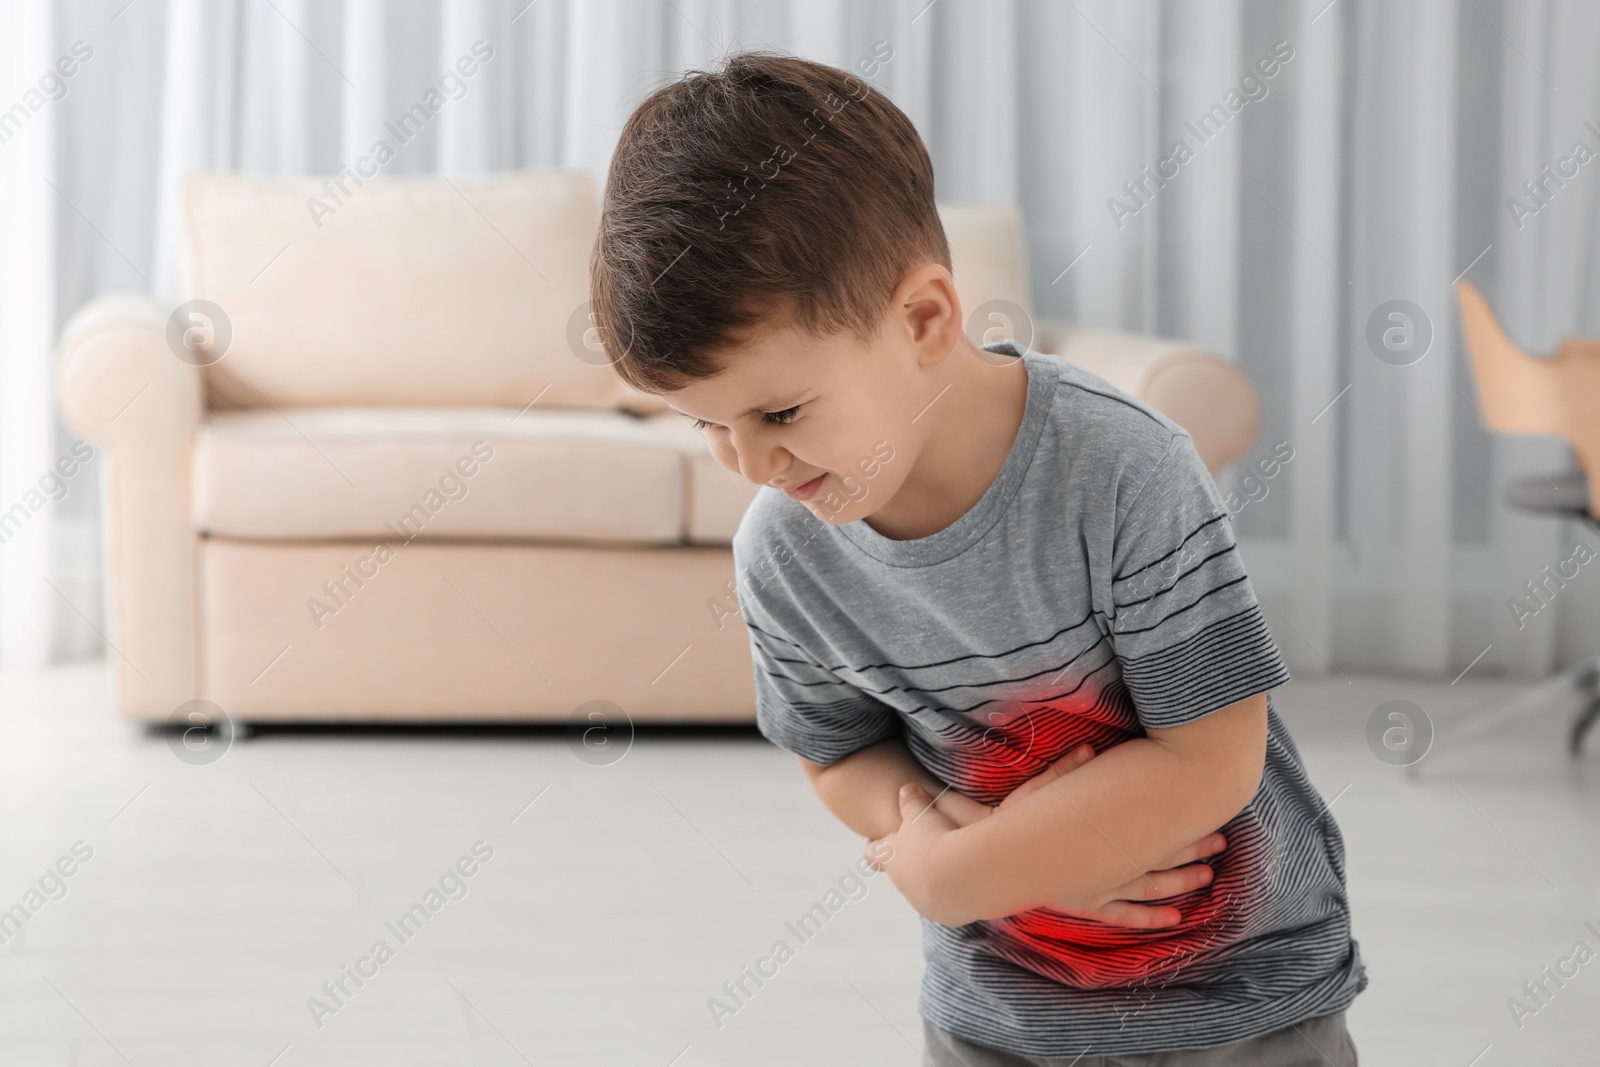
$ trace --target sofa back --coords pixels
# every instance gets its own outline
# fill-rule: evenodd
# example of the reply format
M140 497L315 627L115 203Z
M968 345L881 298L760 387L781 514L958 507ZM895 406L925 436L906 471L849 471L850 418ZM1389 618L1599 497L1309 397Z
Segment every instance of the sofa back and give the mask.
M997 323L993 316L1007 316L1007 308L995 306L997 302L1009 303L1026 315L1032 314L1028 275L1020 215L1014 204L1000 202L974 205L939 204L939 212L951 252L951 269L967 326L974 325L974 315L979 315L981 324ZM1019 326L1018 338L1027 341L1025 326Z
M195 175L183 187L181 256L185 300L208 300L223 310L231 336L221 358L205 368L209 404L216 407L355 405L525 405L538 396L542 406L613 407L618 379L601 361L578 358L568 333L585 325L589 259L596 232L598 208L594 187L586 173L550 170L482 178L368 180L359 187L346 175L342 189L323 179L262 179L230 175Z
M537 397L543 406L667 410L659 400L632 394L585 343L589 260L599 213L593 183L585 172L552 170L478 178L369 180L269 179L220 174L195 174L185 183L181 210L183 299L209 301L222 309L230 335L222 357L205 368L208 404L220 408L345 405L523 405ZM940 205L965 318L997 299L1028 310L1028 283L1019 216L1012 205Z

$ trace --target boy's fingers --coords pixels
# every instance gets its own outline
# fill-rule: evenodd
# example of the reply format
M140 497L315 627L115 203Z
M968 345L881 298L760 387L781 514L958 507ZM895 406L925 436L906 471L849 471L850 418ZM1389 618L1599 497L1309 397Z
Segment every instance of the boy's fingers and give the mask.
M1036 788L1047 783L1051 780L1068 774L1090 761L1096 754L1094 749L1088 742L1077 746L1050 765L1043 771L1025 784Z
M918 817L931 805L931 801L925 792L916 783L907 783L901 787L899 795L899 803L903 821L909 821Z
M993 808L954 790L948 790L934 801L935 809L949 818L959 826L970 825L992 814Z
M864 847L864 857L871 868L880 872L886 870L885 864L893 856L893 850L888 843L888 838L870 839Z
M1003 798L999 806L1003 807L1039 788L1039 779L1035 778L1024 781Z
M1073 749L1048 766L1038 774L1017 786L1002 802L1002 806L1007 802L1020 798L1047 785L1051 781L1068 773L1089 762L1096 754L1094 748L1089 743L1083 743Z
M1227 843L1224 835L1214 832L1187 846L1160 861L1160 869L1169 869L1181 867L1194 862L1214 856L1226 849Z
M1075 747L1054 762L1034 780L1054 778L1069 772L1086 763L1096 755L1094 747L1086 742Z
M1214 871L1207 865L1200 862L1173 869L1150 872L1112 891L1118 899L1125 901L1143 901L1163 899L1189 892L1214 882Z
M1113 925L1142 929L1159 928L1174 925L1182 921L1182 915L1178 908L1170 906L1153 906L1136 904L1121 900L1109 902L1094 916L1100 921Z

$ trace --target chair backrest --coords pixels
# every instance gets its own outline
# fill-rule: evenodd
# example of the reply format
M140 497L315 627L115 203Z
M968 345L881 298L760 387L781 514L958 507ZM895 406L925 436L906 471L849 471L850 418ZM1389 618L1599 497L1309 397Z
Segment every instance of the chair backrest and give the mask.
M612 407L616 400L616 376L606 367L577 357L568 333L587 327L588 263L596 232L598 208L593 182L583 172L524 172L480 179L394 179L336 186L321 179L283 180L204 174L191 177L182 193L184 299L207 300L221 308L232 334L222 358L205 369L209 402L218 407L325 405L525 405L538 396L542 405Z
M1571 445L1578 465L1588 479L1590 516L1600 519L1600 341L1568 338L1550 357L1533 357L1521 351L1503 331L1479 289L1462 280L1456 284L1468 351L1479 396L1478 404L1489 427L1505 432L1561 436Z
M1526 355L1506 335L1481 291L1464 279L1456 284L1468 354L1477 388L1478 404L1488 427L1506 432L1557 435L1563 434L1566 408L1555 362Z

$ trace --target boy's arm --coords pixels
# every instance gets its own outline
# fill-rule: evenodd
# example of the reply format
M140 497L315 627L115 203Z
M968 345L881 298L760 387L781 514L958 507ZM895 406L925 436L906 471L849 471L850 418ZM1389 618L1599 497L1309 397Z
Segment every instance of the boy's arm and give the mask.
M898 792L903 783L916 783L930 800L938 796L939 809L952 817L956 825L965 825L988 813L987 808L959 793L949 791L912 756L901 738L893 738L865 747L832 764L822 765L800 758L812 786L824 805L850 829L870 839L882 838L898 829L902 822Z
M898 829L890 838L893 858L882 866L921 913L949 926L1010 915L1060 899L1086 896L1112 888L1155 868L1160 858L1227 822L1250 802L1259 787L1264 763L1267 722L1264 692L1174 728L1148 730L1148 736L1123 742L1072 772L964 828L932 811L919 817L932 795L925 790L899 798Z

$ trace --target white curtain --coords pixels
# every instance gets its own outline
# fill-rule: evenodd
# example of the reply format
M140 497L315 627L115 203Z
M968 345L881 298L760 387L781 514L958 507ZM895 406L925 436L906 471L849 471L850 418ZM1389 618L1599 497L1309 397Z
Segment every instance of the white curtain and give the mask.
M26 5L0 5L0 128L0 510L0 662L41 663L50 655L52 633L46 622L57 618L65 604L49 583L57 561L52 552L54 508L38 484L53 464L54 427L50 387L50 353L55 324L58 193L51 185L61 102L53 81L39 82L51 72L54 42L49 11Z
M1507 479L1570 462L1552 441L1506 440L1481 428L1449 286L1462 273L1479 284L1524 346L1547 351L1568 334L1600 335L1596 161L1519 219L1507 203L1582 141L1600 151L1600 5L1583 0L537 0L16 0L0 5L0 109L8 106L79 41L94 54L0 151L0 510L12 505L71 444L49 397L50 345L65 316L95 293L124 287L175 296L169 231L174 188L195 167L273 174L333 173L348 165L480 39L495 50L455 101L384 169L385 175L578 165L601 175L631 105L679 73L739 47L776 47L852 69L883 40L894 53L875 80L917 123L934 157L944 201L1016 200L1027 222L1035 302L1041 314L1189 339L1238 360L1261 389L1265 416L1258 456L1284 441L1295 456L1234 519L1273 629L1297 673L1372 668L1453 677L1464 668L1537 672L1600 650L1600 576L1582 576L1521 630L1506 602L1594 529L1516 515L1501 503ZM0 662L25 665L100 651L97 479L105 466L91 463L85 477L0 547ZM1421 306L1435 336L1428 356L1404 368L1378 361L1365 342L1368 316L1395 298ZM1182 138L1190 158L1169 161Z

